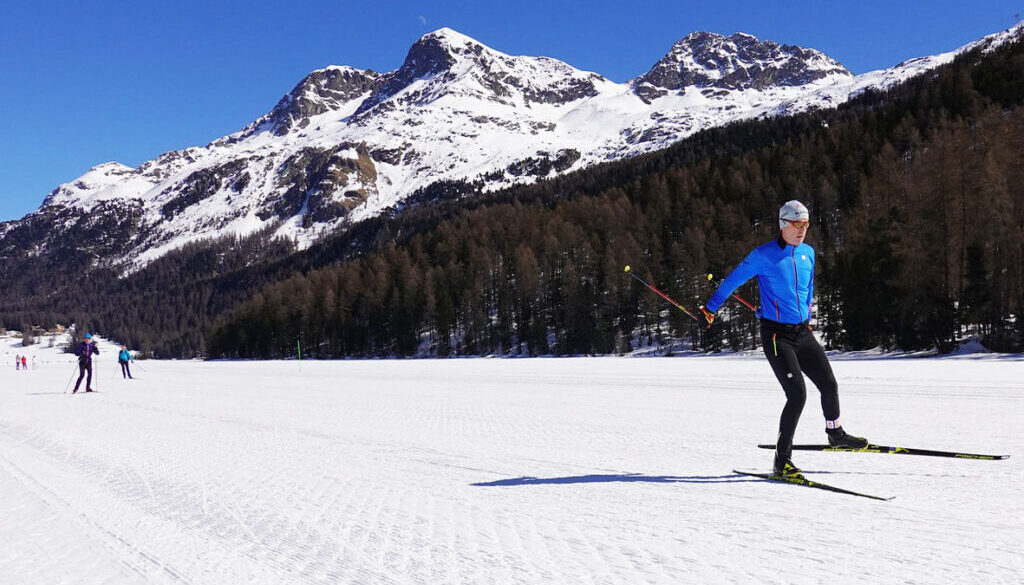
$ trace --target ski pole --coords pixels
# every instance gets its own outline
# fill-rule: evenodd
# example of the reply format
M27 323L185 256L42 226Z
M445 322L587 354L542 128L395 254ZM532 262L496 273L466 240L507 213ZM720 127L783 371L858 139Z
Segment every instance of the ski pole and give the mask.
M67 392L70 387L71 382L74 378L75 370L73 370L71 376L68 381L64 392L66 394Z
M739 301L748 308L756 313L757 309L754 305L738 294L736 293L732 293L731 296ZM712 281L713 275L709 273L707 276L707 280Z
M652 285L648 283L634 273L630 271L630 266L626 264L624 271L632 276L637 280L662 297L696 321L699 323L700 319L680 304Z
M739 301L748 308L752 311L756 313L758 309L751 303L738 294L736 293L732 293L731 296Z

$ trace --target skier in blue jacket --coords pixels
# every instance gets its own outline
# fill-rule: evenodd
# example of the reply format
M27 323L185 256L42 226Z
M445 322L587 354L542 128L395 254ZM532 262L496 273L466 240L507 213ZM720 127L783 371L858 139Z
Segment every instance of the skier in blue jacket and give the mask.
M815 253L804 241L809 224L809 212L801 202L793 200L784 204L779 211L780 237L753 250L724 280L701 310L708 326L714 321L714 314L737 288L755 275L758 279L761 302L759 312L763 350L786 395L786 403L781 415L773 470L776 475L800 476L801 472L791 461L793 437L806 400L804 373L813 382L820 392L829 445L860 449L869 443L866 439L846 434L839 421L840 412L837 383L824 351L811 332L809 321L811 317Z
M131 352L127 350L126 345L122 344L118 356L118 361L121 367L123 378L132 379L132 376L130 372L129 363L134 361L132 357Z

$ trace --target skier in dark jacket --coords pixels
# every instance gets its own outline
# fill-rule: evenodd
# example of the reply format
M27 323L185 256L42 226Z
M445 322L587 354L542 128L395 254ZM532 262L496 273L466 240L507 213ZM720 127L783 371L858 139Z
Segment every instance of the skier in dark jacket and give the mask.
M121 367L123 378L132 379L132 376L130 372L129 363L134 361L130 352L127 350L126 345L122 345L118 357L118 361Z
M826 430L830 445L851 448L866 447L867 439L846 434L839 421L840 412L837 383L823 349L812 334L809 322L811 316L815 254L813 248L803 242L809 225L809 212L801 202L793 200L784 204L779 211L780 238L757 247L726 277L701 311L709 327L713 321L714 314L738 287L754 276L758 277L761 302L759 312L763 350L786 395L786 403L781 415L773 470L776 475L800 476L801 472L791 461L793 438L806 398L804 374L813 382L820 392Z
M80 373L72 393L77 393L82 379L87 373L86 384L86 392L94 392L91 387L92 369L92 355L99 355L99 351L92 339L91 334L86 333L83 339L76 348L75 355L78 356L78 362Z

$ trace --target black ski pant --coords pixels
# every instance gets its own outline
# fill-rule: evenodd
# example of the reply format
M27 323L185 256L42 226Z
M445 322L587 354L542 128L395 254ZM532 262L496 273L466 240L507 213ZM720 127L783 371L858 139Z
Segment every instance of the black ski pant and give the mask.
M121 367L123 378L132 378L129 367L129 361L119 361Z
M92 389L91 388L92 366L91 361L85 363L79 362L80 373L75 385L74 392L78 391L81 382L87 373L86 386L86 390Z
M786 396L786 402L780 418L777 450L788 458L791 454L794 434L806 400L805 374L819 390L822 410L826 420L838 420L840 413L837 383L824 351L812 334L806 323L793 325L761 319L761 334L764 352Z

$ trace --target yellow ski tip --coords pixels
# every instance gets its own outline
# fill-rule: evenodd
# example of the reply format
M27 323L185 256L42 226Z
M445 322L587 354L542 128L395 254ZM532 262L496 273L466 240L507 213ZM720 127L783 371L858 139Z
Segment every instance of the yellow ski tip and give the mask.
M629 272L630 270L630 266L628 265L626 265L624 269L624 272Z
M707 273L707 278L710 282L713 278L713 274L709 273L708 275Z

